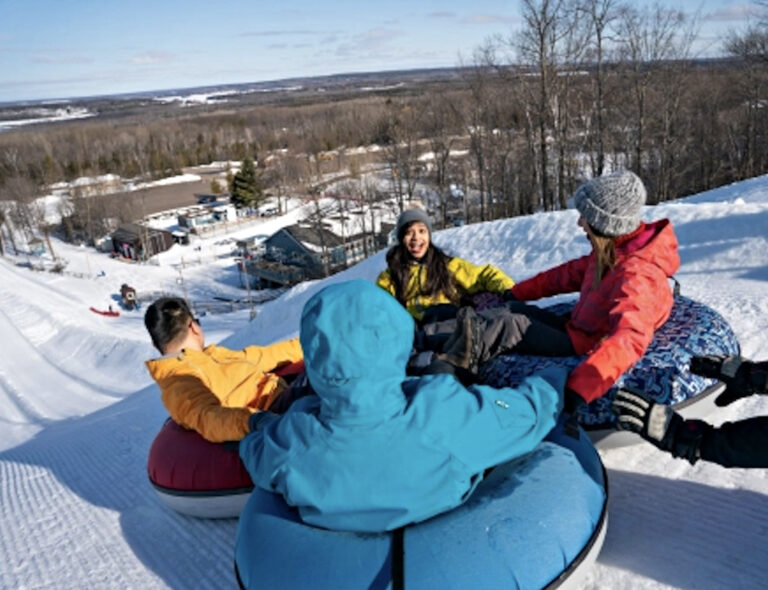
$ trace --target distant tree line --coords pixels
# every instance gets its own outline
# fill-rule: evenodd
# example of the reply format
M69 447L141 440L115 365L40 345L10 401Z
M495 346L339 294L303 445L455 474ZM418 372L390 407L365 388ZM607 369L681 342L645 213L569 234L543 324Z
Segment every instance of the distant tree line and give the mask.
M173 117L89 120L0 133L0 199L26 203L48 184L85 175L116 174L126 178L157 178L180 172L185 167L225 160L252 162L231 179L229 188L238 203L251 206L268 194L281 196L296 190L315 198L326 172L345 173L354 180L366 164L376 163L390 176L392 193L401 209L413 197L417 182L429 184L440 198L439 218L446 225L453 207L451 185L459 185L476 198L463 204L468 221L565 208L567 197L583 179L621 166L634 170L648 183L650 203L658 203L768 172L768 22L758 19L748 30L731 33L723 42L725 59L699 60L692 50L698 23L692 16L662 5L645 8L615 0L521 0L522 28L509 36L490 39L458 71L460 75L420 89L388 90L361 96L295 101L283 98L276 104L201 112L186 110ZM347 155L343 148L377 146L380 150ZM761 0L757 3L765 12L768 2ZM118 214L133 215L128 206Z

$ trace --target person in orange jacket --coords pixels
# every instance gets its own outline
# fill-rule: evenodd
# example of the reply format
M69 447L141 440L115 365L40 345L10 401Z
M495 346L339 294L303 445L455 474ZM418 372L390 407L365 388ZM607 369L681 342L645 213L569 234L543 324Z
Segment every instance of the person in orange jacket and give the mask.
M251 431L251 419L257 412L268 409L278 411L287 407L287 383L275 370L303 359L302 350L298 339L285 340L266 346L249 346L242 350L232 350L222 346L213 345L205 346L204 333L185 300L177 297L164 297L155 301L146 311L144 321L153 343L163 356L146 362L149 372L160 388L162 400L172 419L183 427L196 431L211 442L238 441Z
M592 179L578 188L573 196L575 205L580 214L579 223L593 247L589 254L567 262L515 284L508 294L505 306L476 314L470 309L463 309L457 319L457 328L445 345L443 358L452 363L475 370L479 364L505 352L554 356L586 355L583 361L570 373L567 383L566 408L571 411L604 395L622 374L641 358L651 341L655 332L668 318L673 304L673 295L668 280L680 266L676 237L669 219L648 223L642 221L641 214L646 198L646 189L640 178L630 171L624 170ZM578 300L568 316L559 316L524 302L570 292L579 292Z

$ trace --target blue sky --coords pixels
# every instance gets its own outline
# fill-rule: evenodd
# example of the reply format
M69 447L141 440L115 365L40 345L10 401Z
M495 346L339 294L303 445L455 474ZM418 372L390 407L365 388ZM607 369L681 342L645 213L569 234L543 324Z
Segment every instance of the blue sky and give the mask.
M473 51L492 35L511 36L519 27L520 10L518 0L445 0L437 1L301 0L265 1L227 0L0 0L0 102L84 96L228 83L237 83L339 73L458 65L460 58L470 62ZM743 27L752 4L722 0L661 0L662 4L690 12L701 11L700 52L711 55L720 49L719 37L727 30Z

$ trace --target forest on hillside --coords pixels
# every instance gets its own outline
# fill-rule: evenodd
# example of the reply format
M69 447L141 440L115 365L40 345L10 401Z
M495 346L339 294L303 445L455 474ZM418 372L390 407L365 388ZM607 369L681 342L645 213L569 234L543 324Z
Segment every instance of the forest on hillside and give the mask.
M509 36L490 39L465 64L420 83L398 83L395 73L386 77L388 84L364 92L348 86L324 93L274 93L254 104L218 104L192 108L136 109L129 115L109 116L18 129L0 134L0 199L24 207L54 182L110 173L126 178L159 178L179 173L183 168L218 161L254 159L261 194L319 194L326 174L343 172L356 179L372 164L388 171L393 195L401 208L412 198L416 182L428 183L447 203L451 185L458 185L476 197L466 204L465 219L475 221L566 208L566 198L584 178L621 166L637 172L648 185L650 203L662 202L768 172L768 22L762 21L721 41L725 58L702 60L691 52L698 24L693 16L659 5L647 9L613 0L522 0L522 27ZM132 208L103 213L130 218ZM447 223L447 207L442 207L437 220ZM2 215L22 215L12 207ZM756 3L768 10L766 0Z

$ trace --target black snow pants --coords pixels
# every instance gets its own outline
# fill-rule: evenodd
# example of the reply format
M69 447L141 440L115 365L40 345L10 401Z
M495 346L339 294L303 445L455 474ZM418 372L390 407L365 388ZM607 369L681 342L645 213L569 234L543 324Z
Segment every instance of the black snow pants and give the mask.
M416 350L429 350L441 353L449 353L445 346L461 346L472 350L472 363L475 367L492 359L501 354L512 352L545 356L571 356L576 354L565 327L569 317L565 315L558 315L539 307L519 302L508 302L503 306L476 311L470 307L461 308L455 318L423 324L415 339Z

